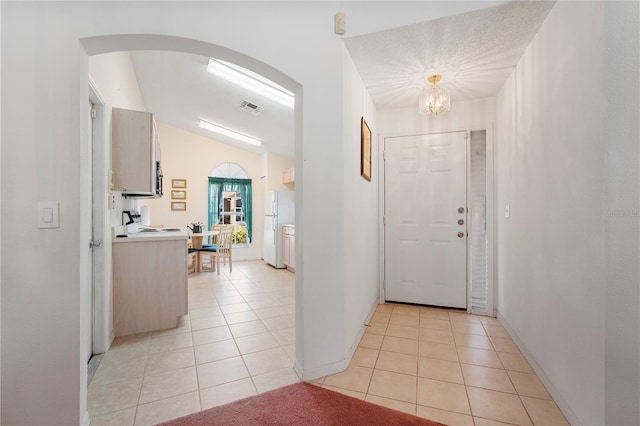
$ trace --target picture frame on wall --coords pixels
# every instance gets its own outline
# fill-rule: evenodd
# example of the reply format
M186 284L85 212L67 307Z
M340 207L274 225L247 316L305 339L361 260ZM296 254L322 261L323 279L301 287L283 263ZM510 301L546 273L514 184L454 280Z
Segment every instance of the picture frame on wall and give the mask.
M186 209L186 202L182 201L172 201L171 204L171 210L174 211L185 211Z
M186 199L186 195L187 191L185 190L171 190L171 199L184 200Z
M172 188L187 188L187 180L185 179L173 179L171 180L172 186Z
M372 146L371 139L372 135L369 127L366 122L364 117L361 117L361 162L360 173L362 177L368 181L371 181L371 158Z

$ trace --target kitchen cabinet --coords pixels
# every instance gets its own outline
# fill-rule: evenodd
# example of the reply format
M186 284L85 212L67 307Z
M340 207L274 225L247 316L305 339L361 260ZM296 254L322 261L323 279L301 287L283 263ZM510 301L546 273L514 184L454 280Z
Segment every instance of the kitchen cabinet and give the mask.
M295 271L295 225L283 225L283 262L287 268L292 271Z
M285 170L282 175L282 183L294 183L295 181L295 172L294 168L290 168L290 169Z
M116 337L177 327L180 317L187 314L187 232L180 232L170 236L161 234L137 238L134 234L126 238L114 238L112 246L113 281L113 314L114 332Z
M155 121L152 113L114 108L112 112L112 190L125 192L127 197L133 198L150 197L158 198L162 196L162 173L160 165L161 156Z

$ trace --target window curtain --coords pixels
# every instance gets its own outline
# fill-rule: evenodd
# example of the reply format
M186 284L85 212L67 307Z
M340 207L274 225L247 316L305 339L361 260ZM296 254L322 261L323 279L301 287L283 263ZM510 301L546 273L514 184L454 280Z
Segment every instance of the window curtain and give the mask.
M223 206L223 192L239 192L247 230L248 242L252 241L252 179L243 179L221 178L209 177L209 210L208 219L209 217L208 229L211 229L211 226L220 222L220 212Z

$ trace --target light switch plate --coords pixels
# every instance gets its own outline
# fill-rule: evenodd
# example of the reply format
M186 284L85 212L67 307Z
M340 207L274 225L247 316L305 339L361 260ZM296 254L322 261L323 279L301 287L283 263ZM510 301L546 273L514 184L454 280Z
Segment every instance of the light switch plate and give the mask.
M37 206L38 222L38 228L44 229L53 228L59 228L59 202L38 202Z

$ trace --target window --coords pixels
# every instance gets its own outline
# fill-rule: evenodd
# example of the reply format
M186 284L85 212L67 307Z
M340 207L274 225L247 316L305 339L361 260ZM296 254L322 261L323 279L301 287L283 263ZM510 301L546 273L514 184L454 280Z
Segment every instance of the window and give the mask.
M221 224L227 224L234 225L234 244L246 244L250 243L252 235L252 180L247 178L247 174L242 167L234 163L222 163L214 169L209 178L209 208L208 223L210 229L212 225Z

